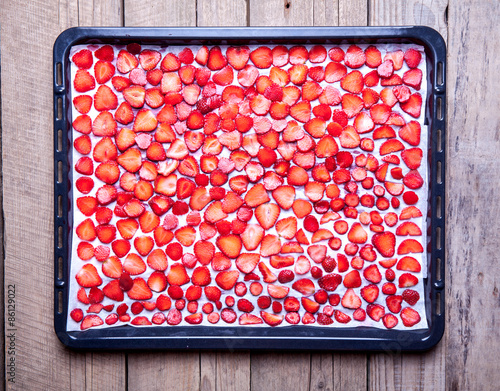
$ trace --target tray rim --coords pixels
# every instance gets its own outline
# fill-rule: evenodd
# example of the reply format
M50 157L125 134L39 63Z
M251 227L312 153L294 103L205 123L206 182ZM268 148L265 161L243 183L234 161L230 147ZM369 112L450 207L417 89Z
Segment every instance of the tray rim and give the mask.
M293 350L370 351L425 351L436 345L443 336L445 324L444 278L445 268L445 206L446 76L446 45L440 34L432 28L424 26L392 27L242 27L202 28L166 27L144 28L114 27L73 27L62 32L55 41L53 51L54 169L54 326L58 339L67 347L86 350L165 349ZM424 46L433 67L427 72L430 86L426 102L426 118L430 120L430 137L431 161L429 173L431 223L429 236L431 240L430 269L425 288L431 297L426 302L430 325L428 329L409 331L373 329L360 327L344 329L328 329L317 327L298 326L274 328L257 328L208 326L167 328L163 327L136 328L128 326L107 329L66 332L68 292L69 258L68 240L70 223L68 190L70 172L68 162L69 145L66 141L71 128L67 98L69 77L66 73L70 47L80 43L157 42L161 39L173 44L201 42L209 44L239 43L320 42L344 43L399 42L404 41L418 43ZM431 72L438 67L439 62L441 67L441 78L438 84L438 72ZM152 329L160 331L168 329L169 333L154 333ZM436 102L437 98L441 100L440 114Z

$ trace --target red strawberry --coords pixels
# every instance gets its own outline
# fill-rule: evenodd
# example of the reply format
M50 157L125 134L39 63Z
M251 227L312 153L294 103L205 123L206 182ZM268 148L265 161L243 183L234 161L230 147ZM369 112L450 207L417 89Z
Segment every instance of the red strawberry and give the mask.
M322 277L318 280L319 287L327 291L334 291L337 287L342 281L342 277L338 274L333 273L331 274L327 274Z
M413 309L409 307L405 307L401 312L401 315L400 315L404 326L408 327L412 327L418 323L419 323L421 319L419 313Z
M378 322L385 314L385 309L382 305L378 304L369 304L367 307L366 311L367 315L375 321Z
M75 78L73 83L74 87L77 92L86 92L91 90L95 88L95 80L93 76L87 71L82 69L80 69L76 71Z
M379 50L374 46L370 46L365 49L366 63L366 65L371 68L375 68L379 66L382 62L381 54Z
M72 60L73 62L78 68L83 69L88 69L92 66L93 62L92 52L90 50L86 49L82 49L73 55Z
M124 74L125 74L136 68L139 64L138 60L134 55L129 52L125 50L121 50L118 55L116 64L118 71Z
M104 45L97 49L94 53L95 57L103 61L113 61L114 57L114 50L112 46L108 45Z
M414 286L418 284L418 277L415 276L409 273L404 273L399 277L398 284L399 288L406 287L410 287Z
M211 281L211 277L209 269L205 266L201 266L194 269L192 273L191 280L194 285L200 286L204 286L209 285Z
M104 323L102 319L97 315L88 315L83 318L83 319L80 325L80 328L82 331L92 327L96 327L101 325Z
M415 121L410 121L399 130L398 133L399 137L408 143L413 146L418 146L420 142L421 127L419 123Z
M351 309L357 309L361 306L362 302L360 297L356 294L352 288L349 288L345 293L342 299L341 303L343 307Z
M316 288L314 284L310 279L306 278L295 281L292 287L292 288L296 290L305 296L309 296L313 294L316 290ZM322 283L326 283L324 279Z
M341 87L345 90L354 94L358 94L362 91L364 84L363 80L363 76L360 72L356 70L349 73L344 76L341 81Z
M264 321L266 323L272 327L279 326L277 325L281 324L284 318L284 315L277 315L269 313L264 311L260 311L260 315Z
M363 299L369 303L373 303L377 298L379 294L379 289L377 285L372 284L362 288L360 292Z
M75 108L78 112L82 114L86 114L90 111L92 104L92 97L88 95L78 95L80 96L76 96L73 100L73 104Z
M395 252L395 242L396 242L394 234L390 232L386 232L382 233L378 233L372 237L372 243L380 254L384 257L389 258L393 256Z
M176 285L180 286L185 284L189 282L191 280L190 279L183 265L178 263L176 263L171 266L169 273L167 275L167 280L170 285Z
M219 287L225 290L231 290L235 285L239 277L239 272L237 271L222 271L217 274L217 275L215 279L216 282Z
M356 288L360 286L361 286L361 277L358 271L359 270L353 270L345 275L343 281L344 286L347 288Z
M414 290L411 289L407 289L403 291L402 296L403 300L405 301L412 306L416 304L420 298L420 296L418 292Z
M359 68L365 63L366 59L366 57L364 51L359 47L355 45L351 45L348 49L345 55L345 59L344 60L346 65L351 68Z
M418 118L420 115L422 104L422 96L418 93L413 93L405 103L401 103L400 105L401 109L410 115L415 118Z
M411 170L404 176L403 181L404 185L413 190L417 189L423 186L424 182L419 172L415 170Z
M247 225L244 231L241 235L241 238L246 250L251 251L255 250L261 242L264 236L264 229L260 225L254 224L247 224Z
M306 297L302 297L301 300L302 305L306 311L312 314L317 312L319 309L320 308L320 304Z
M242 241L239 235L232 235L219 236L216 241L216 244L222 253L230 258L236 258L240 255L242 246Z
M85 264L77 273L75 277L79 285L86 288L94 287L98 286L102 284L102 280L98 273L97 269L91 264Z

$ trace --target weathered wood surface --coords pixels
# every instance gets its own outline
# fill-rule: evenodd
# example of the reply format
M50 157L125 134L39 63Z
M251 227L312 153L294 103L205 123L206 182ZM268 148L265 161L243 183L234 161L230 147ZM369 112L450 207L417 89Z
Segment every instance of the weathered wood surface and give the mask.
M11 390L99 390L134 390L145 387L152 390L265 390L269 389L334 390L494 389L500 380L495 358L500 354L499 333L496 322L499 317L499 276L495 272L496 250L500 244L498 219L491 219L496 213L500 175L493 164L500 141L499 130L500 84L498 80L500 31L496 25L500 12L497 2L445 0L354 0L249 0L93 1L61 0L54 2L0 0L1 56L1 108L5 286L16 284L16 384L6 383ZM401 354L274 353L270 354L215 352L170 353L162 352L134 353L78 353L63 348L54 334L52 323L53 282L52 269L53 239L52 196L52 44L59 33L70 26L305 26L366 25L428 25L438 30L448 42L448 74L447 259L447 330L442 342L431 352L417 355Z

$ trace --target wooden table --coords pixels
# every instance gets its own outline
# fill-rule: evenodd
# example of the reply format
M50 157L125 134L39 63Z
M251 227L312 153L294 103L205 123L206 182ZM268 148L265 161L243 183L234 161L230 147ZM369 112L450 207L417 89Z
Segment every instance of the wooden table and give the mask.
M500 312L498 258L500 243L500 221L498 217L500 172L495 162L500 145L500 27L500 2L492 0L367 0L160 0L0 1L1 45L1 108L2 142L4 279L5 285L3 302L7 302L10 286L15 285L15 384L7 382L7 390L192 390L196 389L211 390L334 390L498 389L500 382L498 358L500 354ZM217 352L155 353L77 353L64 348L53 333L53 242L52 45L59 33L72 26L255 26L411 25L429 25L441 32L448 45L448 91L447 184L446 333L438 347L426 354L339 354L335 353L267 354ZM12 344L9 317L5 314L5 357L9 363Z

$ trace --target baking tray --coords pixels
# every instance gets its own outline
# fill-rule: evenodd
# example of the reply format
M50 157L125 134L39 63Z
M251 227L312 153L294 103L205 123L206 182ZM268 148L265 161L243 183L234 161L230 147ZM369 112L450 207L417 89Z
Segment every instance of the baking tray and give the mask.
M410 27L344 27L200 28L71 28L63 32L55 41L53 53L54 131L54 251L54 325L57 336L65 346L80 349L203 349L302 350L421 351L429 349L437 344L443 335L445 322L444 278L445 274L445 158L446 46L440 34L428 27L414 26ZM135 42L145 44L180 45L196 44L217 45L279 44L412 43L424 46L427 60L427 88L425 124L429 126L429 193L428 226L429 249L428 276L424 281L426 309L429 328L414 331L384 330L364 327L342 328L328 328L300 326L274 328L228 327L219 326L175 327L150 326L146 328L127 326L103 329L91 329L84 332L66 332L68 306L72 221L71 207L71 149L72 143L71 120L71 89L69 52L72 45L97 43L126 44Z

